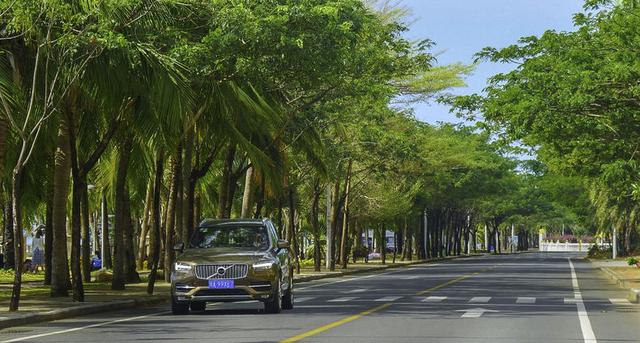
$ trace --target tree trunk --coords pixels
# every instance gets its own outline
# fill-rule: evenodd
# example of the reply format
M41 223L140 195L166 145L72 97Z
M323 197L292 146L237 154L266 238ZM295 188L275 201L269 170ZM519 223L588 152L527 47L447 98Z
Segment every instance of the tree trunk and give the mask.
M175 257L173 248L176 222L176 211L177 194L179 191L179 181L181 169L178 161L179 157L175 156L171 160L170 165L171 183L167 208L167 220L165 224L165 238L164 261L164 278L166 282L170 282L170 271L174 262Z
M156 159L155 168L155 174L153 195L152 220L152 229L150 235L150 241L151 245L150 254L150 267L151 271L149 277L147 288L147 293L153 295L155 283L157 276L157 271L159 262L160 244L160 196L162 184L163 164L163 152L159 152Z
M381 257L381 262L382 264L386 264L386 230L383 224L380 225L379 240L379 245Z
M193 227L193 197L189 198L189 194L191 185L191 173L192 169L194 133L193 128L189 128L185 133L184 158L182 165L182 178L181 183L182 189L180 190L181 194L181 204L182 213L181 217L182 221L179 236L180 241L186 244L190 237Z
M192 232L197 225L199 225L199 222L195 222L196 219L195 208L196 197L195 192L195 188L197 180L193 177L190 177L187 187L186 207L187 217L182 219L186 219L186 225L184 226L184 230L182 234L182 242L186 244L188 243Z
M340 182L336 181L333 191L332 200L333 200L332 209L333 213L331 215L332 218L331 223L332 228L331 230L332 234L331 243L331 253L330 270L333 271L335 270L336 258L336 242L340 242L334 238L337 236L338 216L340 212Z
M312 229L314 242L314 270L318 273L321 269L321 248L320 231L320 227L318 217L319 213L320 187L319 182L316 178L314 185L314 190L312 204L310 214L310 224Z
M125 270L125 250L124 236L125 226L127 225L125 216L126 212L125 206L127 191L126 187L127 175L132 144L132 138L127 138L120 147L119 152L118 166L115 184L115 213L114 244L113 275L111 288L114 290L124 290L126 279Z
M47 185L46 203L45 226L45 247L44 256L45 262L44 266L45 270L44 285L51 285L51 274L52 264L51 259L52 253L53 231L53 181L54 180L50 179Z
M352 168L352 161L350 159L345 182L344 195L344 202L342 214L343 214L342 225L341 239L340 246L340 260L342 265L342 269L346 269L348 261L347 253L347 249L348 229L349 229L348 222L349 200L350 187L350 183Z
M0 115L0 175L4 176L5 170L4 165L5 167L6 146L9 130L9 124L5 115Z
M4 242L4 251L6 259L5 264L5 269L15 269L15 261L14 259L15 255L14 251L13 232L13 206L12 202L13 196L10 192L5 208L5 213L6 219L3 238Z
M289 223L287 233L287 239L290 241L294 255L295 266L298 273L300 273L299 253L297 237L296 236L295 217L296 213L295 208L295 192L292 185L289 185L288 199L289 205Z
M71 226L71 269L72 279L73 301L84 302L84 293L81 270L81 255L80 257L81 243L81 213L80 204L82 197L82 189L86 186L74 175L74 183L72 189L72 203Z
M68 149L69 145L69 140L65 122L61 122L58 134L57 143L57 148L55 154L55 161L53 187L53 225L52 258L51 297L64 297L68 296L68 290L70 283L68 268L67 243L66 218L67 214L66 212L70 180L70 165Z
M102 226L102 233L105 237L102 237L103 241L103 247L101 247L101 251L102 267L104 269L111 269L113 264L112 263L111 249L109 229L108 206L106 191L103 191L102 194L101 206L103 210L102 213L103 217L101 218Z
M13 240L15 268L14 277L14 281L12 289L12 294L9 307L9 311L17 311L19 307L21 288L21 284L23 269L23 262L22 231L21 194L21 184L24 170L22 166L17 166L13 171L11 184L12 189L13 231L14 240Z
M243 194L243 198L241 212L241 218L250 218L251 201L252 178L253 176L253 167L249 167L246 172L244 190Z
M229 201L233 201L229 197L229 190L231 176L233 168L233 163L235 158L236 150L236 145L232 143L229 146L226 157L222 177L220 182L218 209L218 218L228 218L229 214L227 211Z
M147 258L147 254L146 247L148 231L151 217L151 213L153 185L153 181L150 181L147 187L142 224L139 238L138 251L137 269L140 270L144 269L144 262Z
M124 263L125 283L137 283L141 282L139 274L136 270L135 248L134 235L135 235L130 202L130 195L128 187L125 187L124 200L124 222L125 224L123 233L124 241Z
M81 210L82 214L82 269L83 281L87 283L91 281L91 256L92 256L90 244L91 237L90 236L90 225L89 202L87 183L85 178L84 182L84 186L82 190Z
M260 182L258 195L256 203L256 209L254 214L254 218L258 219L262 217L262 211L264 206L265 198L265 181L264 176L261 172L260 177Z

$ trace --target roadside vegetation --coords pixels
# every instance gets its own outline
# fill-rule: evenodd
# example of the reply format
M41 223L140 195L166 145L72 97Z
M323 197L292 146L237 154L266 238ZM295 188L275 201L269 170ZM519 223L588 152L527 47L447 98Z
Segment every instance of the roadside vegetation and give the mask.
M502 49L486 48L476 56L481 60L514 64L514 71L491 77L485 94L458 98L454 101L463 115L482 113L486 126L507 142L520 142L533 148L548 172L580 179L588 199L588 216L584 217L583 226L595 229L594 234L610 237L614 229L618 232L622 255L633 255L639 247L638 227L640 223L639 189L640 185L640 156L637 143L640 133L638 86L640 78L636 56L640 34L640 4L634 0L613 1L601 0L585 1L585 12L574 16L575 32L547 32L539 37L523 37L517 44Z
M23 234L42 224L45 232L45 283L51 296L84 301L84 291L91 279L91 257L99 251L105 268L113 269L109 288L117 290L141 281L140 270L149 269L148 290L152 294L159 270L170 271L175 257L173 245L186 241L202 218L272 218L291 247L298 273L302 266L345 268L353 258L370 254L363 237L374 239L382 264L389 258L408 260L457 255L488 247L493 253L511 249L525 250L536 245L539 227L558 234L565 225L574 235L588 235L618 224L628 252L632 249L637 217L635 153L638 130L633 98L637 74L621 68L618 79L607 79L604 58L628 59L634 48L621 40L637 31L635 9L612 9L577 18L578 34L549 33L506 50L486 50L481 56L493 60L528 60L511 74L495 76L486 95L456 99L459 109L485 113L488 122L475 125L429 125L414 118L410 104L445 96L449 88L462 86L472 66L437 64L432 41L407 41L407 11L386 1L327 0L135 0L67 2L53 1L0 0L0 167L5 267L14 270L11 311L19 308L25 246ZM618 44L612 57L586 52L572 63L560 47L578 48L590 34L589 44ZM513 157L522 151L507 144L518 139L536 147L540 161L521 161ZM630 22L617 30L621 36L603 37L591 27L619 20ZM562 70L569 67L583 78L562 80ZM583 83L579 98L567 95ZM512 232L519 238L516 247L508 243ZM101 245L102 231L107 232L104 252Z

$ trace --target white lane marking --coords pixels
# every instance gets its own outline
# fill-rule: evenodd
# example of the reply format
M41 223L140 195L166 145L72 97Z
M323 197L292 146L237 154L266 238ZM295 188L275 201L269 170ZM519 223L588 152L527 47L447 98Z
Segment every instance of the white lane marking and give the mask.
M334 284L348 282L365 279L383 276L388 274L404 272L407 270L403 268L397 268L399 269L390 270L386 272L378 273L364 276L345 279L340 279L335 281L329 282L325 282L307 286L305 287L296 287L296 290L304 290ZM434 264L424 264L421 268L433 267L442 265L439 262ZM340 277L340 275L336 275L336 277Z
M85 329L100 327L118 323L137 320L154 316L156 316L171 313L168 311L163 311L165 312L156 313L140 316L126 318L88 325L64 330L57 331L41 334L23 337L13 339L4 341L1 342L3 343L18 342L36 339L38 338L61 334L73 332L78 331Z
M574 298L564 298L564 303L567 304L574 304L576 303L576 299Z
M536 298L534 297L519 297L516 299L516 303L519 304L533 304L536 302Z
M488 312L499 312L495 310L490 310L482 308L474 308L472 309L460 310L456 310L456 312L466 312L460 317L463 318L477 318L481 317L483 313Z
M413 275L411 276L407 276L401 277L398 279L407 280L412 280L424 277L420 275Z
M436 302L440 302L448 298L445 296L430 296L423 299L422 302L431 302L429 303Z
M329 300L327 301L330 302L346 302L351 301L357 298L355 297L340 297L342 298L337 298Z
M369 289L354 289L352 290L346 291L343 293L350 293L348 294L355 293L362 293L367 291Z
M294 299L295 303L297 303L304 302L310 300L315 299L315 297L297 297Z
M631 303L628 299L620 298L612 298L608 300L614 305L631 305Z
M570 258L568 258L572 279L572 284L574 292L574 298L576 302L576 307L582 333L583 338L585 343L597 343L597 340L593 331L588 315L588 313L584 304L577 277L574 266Z
M469 303L488 303L491 299L491 297L474 297L469 300Z
M387 297L378 298L380 299L376 299L373 301L380 302L391 302L401 298L401 296L385 296Z

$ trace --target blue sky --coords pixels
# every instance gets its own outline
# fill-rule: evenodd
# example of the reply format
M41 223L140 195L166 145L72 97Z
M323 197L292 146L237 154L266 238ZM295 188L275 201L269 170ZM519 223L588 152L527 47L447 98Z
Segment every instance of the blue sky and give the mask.
M414 39L429 38L437 43L434 52L438 54L438 64L447 64L455 62L472 63L473 55L484 47L489 46L498 48L507 46L516 42L518 38L525 36L538 35L549 29L560 31L573 31L572 15L582 9L583 0L403 0L403 4L411 9L413 20L407 37ZM458 94L469 94L481 92L485 85L487 78L496 73L507 71L512 67L508 66L484 62L466 80L468 87L456 89L451 93ZM417 118L430 123L443 122L458 122L462 120L449 113L448 106L436 104L419 104L414 107Z

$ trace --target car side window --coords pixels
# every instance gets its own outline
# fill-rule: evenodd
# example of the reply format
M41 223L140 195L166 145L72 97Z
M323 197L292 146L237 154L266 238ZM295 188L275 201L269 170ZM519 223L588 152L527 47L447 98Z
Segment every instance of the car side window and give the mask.
M277 233L273 224L274 223L269 223L268 228L269 228L269 232L272 243L273 244L271 244L273 248L277 247L278 238Z

